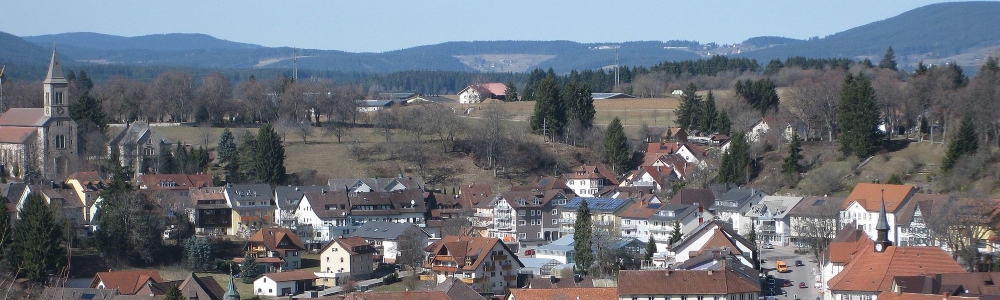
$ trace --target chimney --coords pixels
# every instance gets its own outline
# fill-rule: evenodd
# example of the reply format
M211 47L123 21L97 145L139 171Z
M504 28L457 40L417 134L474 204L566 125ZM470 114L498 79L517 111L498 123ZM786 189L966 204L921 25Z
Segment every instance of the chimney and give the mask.
M708 275L710 276L713 275L713 270L709 269L708 271Z
M583 279L581 275L579 274L574 274L574 283L579 284Z
M554 275L550 275L550 283L555 284L558 282L558 281Z

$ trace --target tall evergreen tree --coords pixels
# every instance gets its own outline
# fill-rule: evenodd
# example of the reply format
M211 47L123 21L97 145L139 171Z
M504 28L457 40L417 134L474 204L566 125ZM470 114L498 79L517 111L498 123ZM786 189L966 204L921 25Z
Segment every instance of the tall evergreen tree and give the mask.
M209 242L206 238L193 237L186 240L185 245L187 256L187 265L190 270L207 270L211 269L213 262L211 258L211 246Z
M229 129L230 128L225 128L221 135L216 151L218 157L217 158L220 164L229 163L235 161L236 153L236 146L233 134Z
M838 118L841 130L841 150L847 157L852 155L863 158L871 155L881 148L882 139L878 127L881 121L875 92L869 79L862 74L854 75L847 73L840 94L841 99Z
M655 240L653 234L650 234L649 237L647 244L646 250L643 259L647 261L651 260L654 255L657 251L656 241Z
M727 112L724 111L720 113L715 126L717 132L721 134L727 135L731 135L731 122L729 116Z
M156 214L152 214L153 206L142 194L134 194L128 180L131 171L117 164L116 152L112 152L112 157L108 159L110 167L107 172L111 180L107 187L98 196L104 200L99 203L93 223L97 228L94 237L95 247L112 265L124 265L138 263L150 263L154 261L162 243L162 234L158 227L162 219Z
M280 137L269 124L265 124L260 130L258 134L257 141L256 163L254 168L258 179L263 182L275 185L282 183L286 172L284 164L285 156L285 152Z
M591 86L585 83L581 85L580 84L576 99L577 102L575 106L576 110L574 115L584 128L591 128L596 114L596 110L594 106L594 101L592 94Z
M531 121L531 127L533 131L541 133L543 126L552 134L558 135L562 133L563 126L565 126L567 120L566 111L566 106L561 99L558 85L555 76L549 74L534 88L534 100L536 101L533 115Z
M736 133L730 140L730 145L728 150L723 155L720 165L717 181L721 183L730 183L743 184L747 182L751 160L749 150L749 146L746 141L744 133Z
M171 285L171 286L167 291L164 297L164 300L183 300L186 298L184 298L182 293L179 289L177 285Z
M0 261L7 258L7 254L11 248L13 241L13 233L12 222L9 214L5 213L0 213ZM4 196L2 200L8 200Z
M626 170L630 169L631 157L626 136L622 125L619 118L616 116L606 130L603 144L607 160L613 166L613 172L618 174L622 173Z
M777 112L779 105L780 99L776 91L776 85L770 78L764 78L756 81L749 79L745 81L737 81L735 88L735 92L763 115L773 112Z
M701 118L700 122L699 129L707 133L715 133L718 129L717 125L719 121L718 111L715 103L715 99L712 91L709 91L705 98L703 105L701 109Z
M675 220L672 225L672 230L669 239L669 244L672 245L677 242L681 240L683 236L682 231L682 226L680 222L676 220Z
M959 159L964 155L977 153L978 147L978 137L976 132L974 123L971 117L966 116L962 119L958 134L958 135L954 137L950 143L942 163L942 170L946 172L951 170Z
M182 142L178 141L176 145L175 156L174 160L176 167L177 171L176 173L186 174L190 174L191 164L189 154L186 148Z
M792 139L789 145L788 152L788 156L784 160L782 166L782 173L789 174L796 174L801 171L801 166L799 164L799 160L802 159L801 150L801 142L798 136L796 131L796 133L793 133Z
M593 262L594 258L592 250L593 227L590 210L586 200L582 200L581 204L576 213L576 221L574 224L574 250L575 256L576 272L580 274L587 274Z
M245 131L240 144L237 149L238 173L238 181L242 181L244 180L251 181L256 178L255 171L255 165L257 158L257 149L258 145L257 140L257 136L249 131Z
M506 85L505 96L504 101L509 102L519 101L519 96L516 87L512 81L509 81Z
M30 193L20 213L20 218L14 228L14 242L11 248L11 264L16 268L20 268L27 279L37 282L44 282L51 273L55 273L62 264L63 247L62 242L62 226L58 225L54 215L40 193Z
M177 165L169 146L164 145L160 147L159 152L157 158L157 174L172 174L177 173Z
M108 119L103 109L101 101L93 96L88 92L84 92L77 97L76 101L72 102L69 107L69 115L78 125L79 132L91 132L95 131L103 133L106 132L108 125Z
M699 117L701 114L702 103L701 105L702 97L696 94L697 90L697 86L693 83L690 83L683 91L679 107L676 111L676 122L681 129L688 130L693 129L693 127L697 127L699 123Z
M240 264L241 277L242 281L247 284L252 284L256 278L260 275L258 264L256 262L256 258L249 253L247 253L244 258L244 261Z
M899 69L897 69L897 63L895 58L894 51L890 45L886 51L882 60L877 67L885 69L890 69L895 71Z

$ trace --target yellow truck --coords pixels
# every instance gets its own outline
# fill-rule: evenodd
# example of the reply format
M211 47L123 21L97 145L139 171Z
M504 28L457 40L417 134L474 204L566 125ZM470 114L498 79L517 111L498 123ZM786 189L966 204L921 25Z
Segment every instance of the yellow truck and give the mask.
M780 273L783 273L788 272L788 268L786 263L782 260L777 260L776 263L776 271Z

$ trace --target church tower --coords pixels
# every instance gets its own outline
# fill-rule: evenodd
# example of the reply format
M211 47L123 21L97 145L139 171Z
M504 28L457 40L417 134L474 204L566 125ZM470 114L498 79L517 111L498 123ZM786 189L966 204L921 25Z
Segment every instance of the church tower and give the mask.
M69 95L68 94L68 82L65 78L55 49L53 51L47 75L43 82L44 96L44 113L46 117L64 118L68 118Z
M884 198L882 201L877 224L876 223L877 238L874 244L874 248L875 252L880 253L884 252L888 247L892 245L892 242L888 240L888 233L890 229L887 218Z

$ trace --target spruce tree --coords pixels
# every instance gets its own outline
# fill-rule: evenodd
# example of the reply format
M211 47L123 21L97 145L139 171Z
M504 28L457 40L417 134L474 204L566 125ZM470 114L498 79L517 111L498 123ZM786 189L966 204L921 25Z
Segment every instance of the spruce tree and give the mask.
M655 241L654 237L651 233L648 240L646 249L645 254L643 259L647 261L651 260L654 255L657 251L656 241Z
M892 174L887 182L887 184L896 185L902 185L903 183L902 178L897 174Z
M259 131L257 139L257 146L255 170L258 180L272 185L277 185L282 183L286 171L284 166L285 152L280 137L269 124L265 124Z
M717 132L721 134L727 135L731 135L731 122L729 116L727 112L724 111L720 113L715 126Z
M712 133L717 132L718 128L717 126L719 121L719 118L714 96L712 91L709 91L705 98L703 105L701 109L701 118L699 128L702 131L706 133Z
M780 100L776 90L776 84L768 78L755 81L748 79L744 81L737 81L734 88L737 95L744 99L754 108L761 112L762 115L766 115L770 112L777 112Z
M950 143L942 163L942 170L947 172L951 170L959 159L964 155L977 153L978 147L978 138L972 118L968 116L966 116L962 119L958 134L954 137Z
M698 126L701 113L702 103L701 105L702 98L696 94L697 90L697 86L693 83L690 83L683 91L679 107L676 111L676 119L675 121L678 126L686 131Z
M13 231L11 218L9 213L0 213L0 261L7 258L7 254L11 248L13 241ZM5 196L2 200L8 200Z
M186 174L190 174L190 159L186 148L182 142L178 141L176 145L175 156L174 161L176 166L177 172L175 173Z
M255 177L255 163L257 159L256 155L258 146L257 141L257 136L249 131L245 131L240 144L237 149L238 174L236 174L238 178L237 181L252 181Z
M744 184L747 180L751 160L749 150L749 146L746 141L744 133L736 133L730 140L730 145L728 150L723 156L720 165L717 181L720 183L729 183Z
M533 131L540 133L544 126L549 132L549 134L560 135L567 120L566 104L562 101L557 81L554 75L550 74L538 83L534 90L533 98L536 101L533 115L531 121L531 127Z
M897 64L892 47L890 45L886 51L882 60L877 67L885 69L890 69L895 71L899 69L897 69Z
M580 85L577 98L576 111L575 115L577 119L583 127L588 129L592 127L596 112L594 105L594 101L592 94L591 86L585 83Z
M175 160L170 150L170 146L166 145L161 145L157 159L157 174L173 174L177 172Z
M841 150L846 157L852 155L862 158L872 155L881 148L882 140L878 128L881 121L875 92L869 79L862 74L854 75L848 73L845 77L840 95L841 99L839 110L838 121L841 131Z
M677 242L681 240L683 236L682 231L682 226L680 222L676 220L675 220L672 225L672 230L669 239L669 244L672 245Z
M48 277L50 273L55 273L62 264L63 247L62 242L63 233L60 229L64 228L56 222L54 215L40 193L30 193L20 213L20 218L14 228L13 245L11 245L11 264L16 268L21 268L21 272L27 279L37 282L44 282Z
M631 156L628 146L627 137L625 136L624 129L619 118L615 117L605 132L604 142L603 144L608 163L612 165L614 172L619 174L630 168Z
M506 86L504 102L510 102L519 101L519 96L516 87L512 81L509 81Z
M187 265L189 269L201 271L208 270L212 267L211 250L211 246L206 238L193 237L186 240L185 245L187 257Z
M172 285L166 292L164 300L184 300L183 294L182 293L176 285Z
M242 281L247 284L252 284L255 279L260 275L258 264L256 262L256 258L249 253L247 253L244 258L244 261L240 264L241 276Z
M789 145L788 152L788 156L784 160L782 166L782 173L789 174L796 174L801 171L801 166L799 164L799 160L802 159L801 150L801 142L798 136L796 131L796 133L793 133L792 139Z
M229 128L225 128L221 135L217 148L217 159L220 164L224 164L229 163L235 161L236 151L236 146L233 135Z
M576 221L574 225L574 252L576 272L579 274L587 274L593 262L594 258L592 250L593 227L590 210L587 201L584 199L577 210L576 215Z

